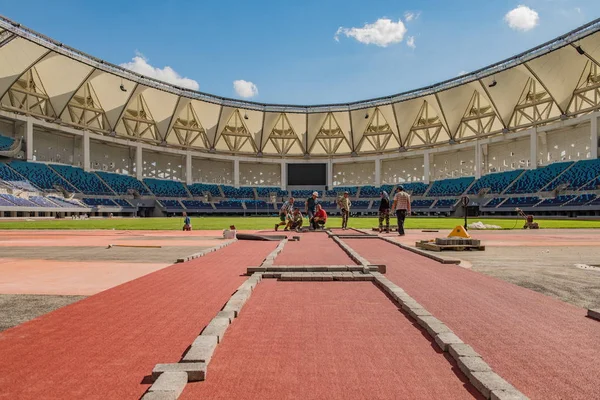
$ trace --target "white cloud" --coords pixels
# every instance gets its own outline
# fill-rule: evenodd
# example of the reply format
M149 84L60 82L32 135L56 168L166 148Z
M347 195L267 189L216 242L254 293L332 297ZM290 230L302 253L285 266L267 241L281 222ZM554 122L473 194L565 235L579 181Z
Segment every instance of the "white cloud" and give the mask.
M421 13L419 12L414 12L408 11L404 13L404 17L406 22L410 22L414 20L418 19Z
M402 41L407 31L406 27L402 21L395 22L388 18L381 18L371 24L366 24L361 28L348 28L340 27L333 38L338 42L340 34L353 38L358 41L365 44L374 44L381 47L386 47L391 44L398 43Z
M504 18L511 29L522 31L528 31L532 29L538 25L539 21L539 17L538 13L534 10L524 5L520 5L507 13Z
M199 86L198 82L192 79L182 77L168 65L161 69L150 65L144 55L136 51L136 54L130 62L120 64L120 66L127 69L151 78L157 79L167 83L170 83L177 86L194 90L198 90Z
M415 37L413 36L409 36L406 42L407 46L413 49L417 48L416 47L415 41Z
M255 96L258 94L258 90L257 86L253 83L248 81L242 80L234 80L233 85L234 89L239 96L245 98L250 98Z

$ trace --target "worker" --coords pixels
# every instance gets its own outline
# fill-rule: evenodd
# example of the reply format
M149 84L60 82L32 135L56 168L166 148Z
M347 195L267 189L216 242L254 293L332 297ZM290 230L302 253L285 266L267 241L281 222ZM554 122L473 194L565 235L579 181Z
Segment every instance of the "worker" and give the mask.
M305 212L308 216L309 220L312 220L316 210L316 206L318 203L318 192L314 191L311 196L306 200L305 205Z
M397 217L398 231L399 236L405 236L404 225L406 216L410 214L411 210L411 202L410 195L404 191L402 184L397 187L397 192L394 198L392 209L395 210L396 216Z
M349 198L349 192L345 191L342 198L340 198L338 202L338 206L340 207L342 215L342 229L345 230L347 229L348 220L350 212L351 202Z
M386 191L382 190L380 194L381 198L379 209L379 233L383 232L383 223L385 219L386 226L385 233L389 233L390 229L389 224L390 202L390 197Z
M324 226L327 220L327 214L320 204L316 204L316 210L313 217L311 219L312 228L315 230L324 228Z
M289 214L291 214L294 204L294 198L290 197L286 203L285 201L280 209L279 216L280 222L276 224L275 225L275 231L277 231L280 226L285 226L285 231L290 230L288 229L289 223L288 219Z
M188 216L186 212L183 212L184 221L183 230L184 231L191 231L192 229L191 220L189 216Z
M297 232L302 228L303 222L303 216L299 209L300 208L294 208L292 215L291 215L289 228L294 230Z

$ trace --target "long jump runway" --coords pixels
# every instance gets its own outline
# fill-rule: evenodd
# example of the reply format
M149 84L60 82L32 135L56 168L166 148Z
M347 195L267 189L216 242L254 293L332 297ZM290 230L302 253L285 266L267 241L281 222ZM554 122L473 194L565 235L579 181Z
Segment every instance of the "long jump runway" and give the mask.
M150 385L142 382L157 363L178 361L187 347L247 277L241 276L249 265L258 265L276 246L277 242L237 242L218 251L192 261L166 268L113 288L6 331L0 334L0 398L20 399L135 399L140 397Z
M444 265L382 241L354 239L344 239L346 243L372 263L387 264L386 277L398 285L436 317L446 324L464 341L472 346L490 364L491 368L532 399L600 399L600 391L597 384L600 375L600 323L585 317L585 310L538 293L476 272L452 265Z
M266 279L257 286L238 319L230 327L212 359L206 381L188 384L180 399L341 399L472 399L480 396L462 374L384 294L372 282L280 282Z

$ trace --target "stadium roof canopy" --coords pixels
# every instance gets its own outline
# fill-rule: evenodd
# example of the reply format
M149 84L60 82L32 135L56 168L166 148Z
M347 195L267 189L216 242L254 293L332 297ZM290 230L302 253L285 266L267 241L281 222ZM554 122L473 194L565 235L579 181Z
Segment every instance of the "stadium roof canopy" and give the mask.
M226 154L255 155L270 157L324 157L388 153L443 145L516 131L591 112L600 108L600 18L542 45L508 59L457 78L408 92L353 103L302 106L258 103L225 98L182 88L137 74L71 48L0 16L0 109L15 112L102 134L171 147Z

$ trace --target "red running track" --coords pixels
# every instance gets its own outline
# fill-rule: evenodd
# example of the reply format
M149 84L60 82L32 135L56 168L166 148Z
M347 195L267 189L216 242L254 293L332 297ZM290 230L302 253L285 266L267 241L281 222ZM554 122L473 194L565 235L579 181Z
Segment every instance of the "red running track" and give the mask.
M597 383L600 376L600 323L585 317L585 310L530 290L476 272L452 265L444 265L382 241L347 239L346 243L370 262L387 264L387 278L401 287L434 315L448 325L461 339L475 348L494 370L532 399L600 399L600 392Z
M26 323L0 333L0 398L25 399L138 399L149 385L140 383L157 363L179 361L181 355L203 328L215 315L239 285L247 278L241 276L248 265L258 264L277 246L276 242L237 242L225 248L189 262L169 267L100 293Z
M298 399L370 399L473 399L479 396L462 374L397 308L372 282L280 282L265 279L257 287L242 313L225 334L224 340L217 348L210 364L206 381L188 384L180 399L259 399L263 400Z
M341 248L338 244L328 237L327 233L323 232L308 233L300 234L302 240L298 241L288 241L285 245L282 251L275 259L274 265L355 265L355 263Z

